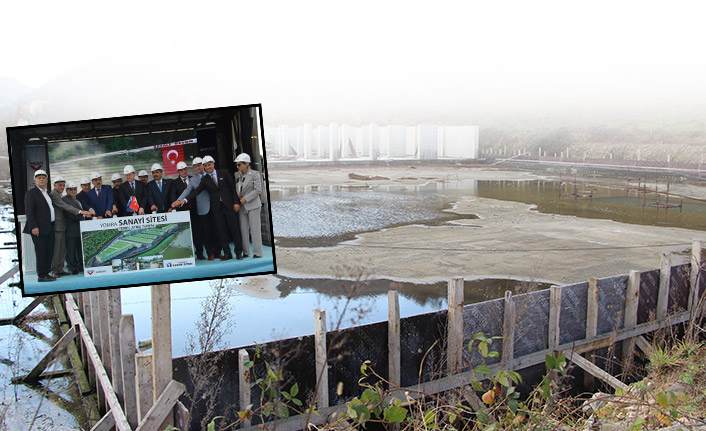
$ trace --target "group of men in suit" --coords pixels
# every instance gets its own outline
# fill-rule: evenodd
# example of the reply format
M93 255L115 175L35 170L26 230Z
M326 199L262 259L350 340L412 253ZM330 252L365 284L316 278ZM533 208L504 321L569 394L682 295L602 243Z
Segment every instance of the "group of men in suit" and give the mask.
M238 214L244 199L239 196L232 175L224 170L216 172L214 159L210 156L193 159L194 176L188 176L188 167L184 161L177 164L178 178L170 179L164 177L162 166L157 163L152 165L152 181L147 182L141 170L137 180L133 165L125 165L123 172L125 180L117 173L110 177L114 186L104 185L100 172L92 172L90 178L82 177L78 193L75 184L60 177L55 178L53 191L46 191L47 175L40 169L35 175L35 187L29 189L25 197L25 207L28 221L24 233L31 233L37 255L37 270L40 281L52 281L63 275L81 273L82 267L79 221L93 217L100 218L180 211L191 211L192 236L196 252L196 258L200 260L232 259L230 240L234 242L235 258L240 259L248 256L248 233L243 240ZM253 257L262 257L261 246L254 249ZM65 186L67 195L62 197ZM66 261L68 272L63 269Z
M35 187L29 188L25 196L25 209L27 220L23 233L30 234L34 244L38 277L38 282L48 282L53 281L61 275L78 274L81 266L79 229L78 224L80 220L91 217L94 213L82 207L76 198L77 192L76 185L72 182L68 182L68 195L62 198L62 194L67 184L63 178L57 176L54 180L53 189L47 190L48 176L44 170L36 170L34 177ZM64 260L68 260L68 268L71 272L64 271Z

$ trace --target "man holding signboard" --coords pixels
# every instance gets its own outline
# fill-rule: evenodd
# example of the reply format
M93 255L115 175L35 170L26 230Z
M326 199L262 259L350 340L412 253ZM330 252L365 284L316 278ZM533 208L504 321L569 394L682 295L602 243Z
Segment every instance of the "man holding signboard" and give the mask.
M54 248L51 266L52 276L56 278L70 274L64 270L64 263L66 256L66 243L65 239L66 223L66 219L69 217L77 216L82 218L89 215L89 211L84 211L65 202L62 198L65 186L65 181L62 177L58 176L54 179L54 189L49 193L55 213L54 234Z
M88 193L89 204L94 209L98 219L105 217L107 218L112 217L113 197L113 192L111 187L107 185L102 185L102 178L101 174L97 172L93 172L91 175L91 180L94 186L94 189Z
M82 255L80 237L80 228L79 223L82 218L80 215L74 215L67 211L65 236L66 246L66 256L67 268L71 274L79 274L82 270ZM66 185L67 196L63 197L64 202L80 210L82 206L76 197L77 193L76 183L69 181Z
M198 210L198 203L192 202L177 209L177 211L190 211L190 214L192 238L195 249L195 257L199 260L204 260L203 250L204 246L204 236L202 233L201 222ZM176 195L180 197L192 183L194 177L188 176L188 167L185 162L181 161L177 165L178 177L172 183L176 191ZM193 162L196 173L203 173L203 169L201 159L197 157ZM208 198L208 194L204 192L201 194ZM208 212L208 205L205 205L205 212ZM209 248L207 247L207 254L209 254ZM197 160L199 169L197 169ZM188 196L187 192L184 197ZM197 200L200 198L197 195ZM198 177L200 181L200 174Z
M120 186L118 196L118 205L124 209L127 214L136 214L143 215L147 206L148 197L147 194L147 188L143 182L135 179L135 168L131 165L126 165L123 172L126 177L126 181Z
M114 173L111 178L112 183L113 187L113 194L114 200L112 209L112 213L118 217L122 217L126 215L125 208L118 204L118 194L120 186L122 183L122 179L119 173Z
M154 163L151 168L152 174L154 179L147 184L147 186L149 197L149 204L151 212L158 212L160 213L171 212L172 208L171 205L176 199L176 190L172 185L170 180L163 177L163 171L162 166L158 163Z
M80 186L82 190L78 193L76 197L81 204L83 210L91 211L94 216L96 211L93 211L88 199L88 194L91 190L90 181L88 177L82 177L81 179Z
M228 231L232 236L237 259L243 259L243 248L237 212L240 208L239 198L236 194L233 177L226 172L218 173L215 169L214 159L210 156L204 156L203 161L206 172L197 188L190 193L184 200L175 201L173 206L181 206L193 199L200 193L205 190L209 193L210 205L210 210L215 220L218 238L225 255L220 259L225 260L233 258L229 244Z

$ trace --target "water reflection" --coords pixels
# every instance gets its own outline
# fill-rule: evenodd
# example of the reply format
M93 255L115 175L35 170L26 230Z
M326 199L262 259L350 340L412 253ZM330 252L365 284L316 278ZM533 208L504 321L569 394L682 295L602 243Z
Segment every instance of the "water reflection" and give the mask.
M326 309L330 330L340 320L342 328L354 325L385 321L388 316L388 290L398 290L401 316L410 316L446 308L447 283L421 284L399 282L388 280L372 280L360 283L330 279L298 279L274 276L229 280L236 285L236 291L231 300L235 328L225 341L229 347L235 347L313 333L313 309L318 308ZM192 330L202 308L201 303L210 291L206 282L173 284L171 289L172 301L172 322L173 356L185 355L185 335ZM515 294L546 288L549 284L506 279L465 280L465 303L471 303L499 297L508 289ZM150 306L150 287L138 287L122 290L123 313L134 315L137 339L147 339L151 337ZM252 289L252 284L265 287L260 291Z

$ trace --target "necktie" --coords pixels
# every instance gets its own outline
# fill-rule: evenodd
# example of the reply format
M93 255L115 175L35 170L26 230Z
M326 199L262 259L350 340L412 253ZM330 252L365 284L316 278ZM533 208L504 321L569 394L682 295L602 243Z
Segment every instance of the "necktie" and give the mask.
M162 192L162 185L161 181L159 182L158 183L158 187L160 192Z
M95 189L97 190L97 195L99 201L100 199L100 188Z
M186 178L182 178L183 182L186 188L187 185L188 187L187 183Z
M216 174L214 173L210 175L212 176L214 182L216 185L217 186L218 186L218 182L216 178Z
M129 183L131 184L131 186L133 194L134 194L135 190L135 186L134 182Z

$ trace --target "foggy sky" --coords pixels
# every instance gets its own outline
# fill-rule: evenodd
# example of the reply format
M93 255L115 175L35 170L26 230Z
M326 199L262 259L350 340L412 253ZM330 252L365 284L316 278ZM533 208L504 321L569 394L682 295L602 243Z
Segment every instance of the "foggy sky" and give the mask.
M0 12L8 19L0 29L3 59L0 63L0 76L14 78L37 89L33 96L78 109L52 121L113 116L262 102L266 123L345 122L353 124L426 122L476 124L489 115L530 115L534 113L581 116L616 113L647 117L659 113L703 112L706 99L706 57L701 46L706 37L699 3L615 2L517 2L453 2L381 4L377 2L357 2L343 5L330 2L254 2L239 4L212 2L192 3L126 2L119 5L82 2L70 5L48 2L40 6L21 1L2 5Z

